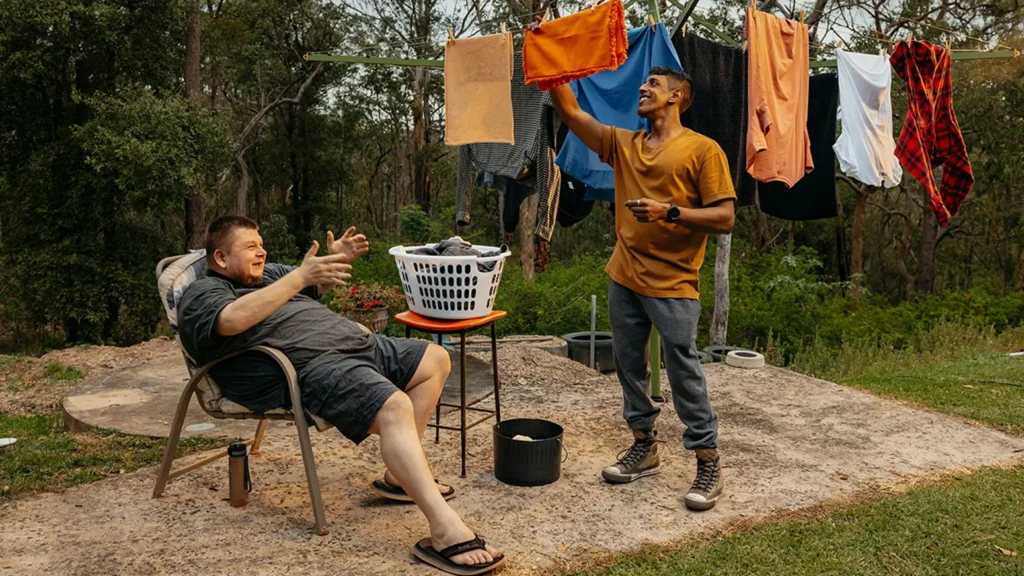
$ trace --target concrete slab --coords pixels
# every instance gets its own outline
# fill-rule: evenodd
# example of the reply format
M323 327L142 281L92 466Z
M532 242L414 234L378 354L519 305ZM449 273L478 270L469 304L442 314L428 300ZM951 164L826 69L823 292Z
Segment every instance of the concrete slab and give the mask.
M524 488L503 485L492 476L492 437L486 426L469 431L469 478L459 479L459 445L456 434L442 434L441 443L424 442L434 473L460 493L451 503L472 528L508 553L509 563L502 576L534 575L574 560L632 549L645 544L679 542L739 520L771 515L828 500L842 499L879 485L904 485L939 472L1009 462L1024 446L1024 439L773 367L752 370L715 365L705 367L712 399L720 418L720 440L727 494L713 511L689 513L680 501L694 474L694 458L679 444L683 428L667 402L658 421L664 444L662 473L633 484L613 487L599 480L599 473L631 439L621 418L621 393L614 375L575 383L510 385L503 390L503 413L510 417L540 417L563 424L569 458L558 482L544 487ZM172 481L164 498L151 500L154 468L55 494L40 495L0 507L0 568L18 574L258 574L435 575L439 573L414 560L408 548L428 531L423 517L413 505L396 505L377 498L367 486L384 471L375 437L356 447L334 434L314 434L313 445L332 534L323 538L312 534L312 516L297 440L280 431L270 434L262 453L252 458L253 493L248 507L232 508L227 504L227 467L222 461ZM552 374L567 373L570 368L553 366Z
M165 438L169 434L170 424L188 378L187 370L181 356L168 356L149 362L106 372L85 380L73 389L63 404L65 424L71 429L76 431L91 427L111 429L130 434ZM256 425L253 420L215 419L206 414L193 396L187 415L182 437L247 438L254 434ZM467 398L469 402L479 401L493 394L493 378L489 364L469 355L467 359ZM444 402L458 404L460 399L459 372L459 354L452 357L453 368L442 395ZM282 422L271 422L269 431L286 424ZM442 408L442 414L453 412L453 408ZM213 425L212 429L196 425ZM189 426L196 426L197 430L189 430Z

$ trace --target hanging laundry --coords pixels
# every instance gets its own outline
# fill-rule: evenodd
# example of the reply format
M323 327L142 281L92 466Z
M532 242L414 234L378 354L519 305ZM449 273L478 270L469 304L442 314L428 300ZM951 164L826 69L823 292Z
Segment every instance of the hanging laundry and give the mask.
M586 199L586 186L574 179L563 174L563 178L557 217L557 224L565 229L580 222L592 212L595 201Z
M512 34L504 33L447 41L445 48L444 70L445 78L445 144L456 145L486 142L514 144L513 115L511 96L511 82L513 70L513 53Z
M558 206L557 221L558 225L564 228L570 227L580 222L592 212L595 202L587 198L588 188L581 182L562 172L560 197ZM556 135L556 143L555 148L557 154L563 146L570 132L567 125L562 124Z
M893 135L891 96L892 70L886 55L857 54L838 49L836 53L838 76L842 131L834 147L841 171L847 175L869 185L890 188L898 185L902 177L902 169L894 154L895 142Z
M747 56L743 50L704 39L692 34L688 35L677 33L673 39L673 43L683 69L687 71L691 79L693 94L693 100L689 108L682 116L683 125L716 141L726 154L738 199L737 206L753 205L756 201L756 181L746 172L747 88Z
M941 226L946 226L950 218L956 214L973 185L974 179L965 144L953 110L950 63L950 52L942 47L919 41L897 43L890 61L894 70L908 84L908 111L894 152L905 168L924 185L929 196L931 208ZM939 165L943 167L941 189L936 186L933 170Z
M747 171L759 182L782 182L791 187L814 168L806 129L809 74L808 29L806 25L748 8L745 33L748 40L748 127L746 139Z
M781 182L763 183L757 186L761 210L767 214L788 220L801 221L836 217L838 213L835 180L835 155L833 147L836 137L836 121L840 90L836 73L814 75L809 78L809 101L806 126L809 136L814 169L803 177L791 188Z
M536 83L539 89L546 91L553 87L606 70L614 70L626 60L627 44L624 16L624 8L621 0L608 0L592 8L586 8L575 14L547 22L535 30L526 30L522 57L528 85Z
M475 144L460 146L457 167L456 206L456 221L461 226L469 225L474 168L534 185L541 194L536 234L548 240L554 228L557 211L561 174L554 162L554 135L560 125L548 94L524 83L524 72L521 58L514 57L511 95L515 140L516 144Z
M647 25L629 31L629 59L617 70L605 72L571 83L581 108L603 124L633 131L650 128L648 121L638 115L640 97L639 90L646 80L652 67L661 66L680 69L680 64L664 24L659 23L653 28ZM570 133L556 160L563 171L582 182L589 188L586 199L614 202L614 174L612 168L600 160L597 154L586 147L576 135Z

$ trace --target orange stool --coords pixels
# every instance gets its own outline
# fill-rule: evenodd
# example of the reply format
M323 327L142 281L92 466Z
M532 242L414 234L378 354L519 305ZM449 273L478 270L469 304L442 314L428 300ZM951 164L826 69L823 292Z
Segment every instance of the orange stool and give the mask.
M460 365L461 403L457 405L439 402L436 408L435 422L427 426L435 428L435 443L439 443L440 429L461 431L461 448L462 478L466 478L466 431L488 420L493 416L500 422L500 403L496 340L496 321L507 316L505 311L492 311L489 315L476 319L449 321L427 318L409 311L394 316L396 320L406 326L406 338L411 337L412 329L438 336L458 333L461 338ZM466 397L466 333L490 325L494 390L495 410L472 407L482 399L467 405ZM459 427L443 426L440 422L440 410L442 406L460 409L461 423ZM467 425L467 410L485 413L484 417Z

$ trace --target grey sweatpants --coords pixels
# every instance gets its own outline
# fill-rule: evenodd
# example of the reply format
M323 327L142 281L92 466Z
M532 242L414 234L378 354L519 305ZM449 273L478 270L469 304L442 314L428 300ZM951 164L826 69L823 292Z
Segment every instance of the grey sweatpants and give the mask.
M661 408L650 399L650 384L647 378L647 351L652 324L658 331L664 344L666 366L675 410L686 427L683 440L686 449L717 448L717 416L711 406L707 392L706 381L698 358L695 339L700 310L699 301L692 299L653 298L640 295L614 281L610 281L608 300L617 373L624 395L624 417L630 429L646 431L653 430Z

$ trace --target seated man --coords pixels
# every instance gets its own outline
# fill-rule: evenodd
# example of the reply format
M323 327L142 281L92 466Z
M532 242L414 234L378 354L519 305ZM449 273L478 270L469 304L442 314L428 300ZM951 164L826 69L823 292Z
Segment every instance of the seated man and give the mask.
M297 373L305 409L337 427L340 432L357 444L371 434L378 435L386 471L383 480L374 483L375 490L389 497L417 503L429 522L430 536L413 547L418 556L439 568L460 573L481 573L496 567L504 557L477 538L445 501L455 490L435 483L420 443L450 370L450 358L443 348L420 340L394 339L370 333L320 304L317 296L350 279L351 262L369 249L366 239L351 228L338 240L328 231L328 256L318 257L319 244L314 241L299 267L268 263L256 223L245 217L227 216L211 222L207 234L207 275L194 281L184 292L179 308L179 330L183 346L200 365L259 344L279 349L289 358ZM210 372L228 398L258 412L290 406L289 395L279 367L265 355L253 352L230 359Z

